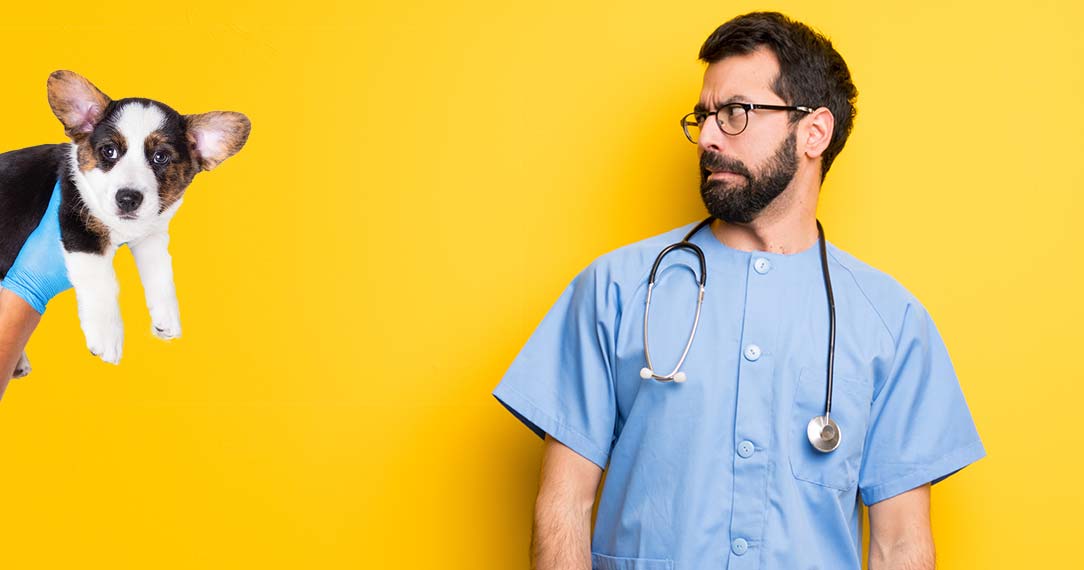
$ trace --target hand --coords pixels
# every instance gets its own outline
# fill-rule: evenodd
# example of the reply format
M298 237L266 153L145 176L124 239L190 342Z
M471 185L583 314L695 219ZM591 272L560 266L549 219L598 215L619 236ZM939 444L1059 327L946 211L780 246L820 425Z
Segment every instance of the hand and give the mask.
M46 211L38 226L28 237L15 261L0 285L18 295L40 314L43 314L47 303L58 294L71 288L64 262L60 234L58 210L60 201L60 186L58 182L54 188Z

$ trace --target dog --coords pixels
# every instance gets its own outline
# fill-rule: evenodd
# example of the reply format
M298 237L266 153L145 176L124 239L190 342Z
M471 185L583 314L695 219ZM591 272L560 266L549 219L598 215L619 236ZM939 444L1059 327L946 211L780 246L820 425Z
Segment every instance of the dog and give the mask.
M119 290L112 262L117 249L126 243L133 255L144 290L155 336L168 340L182 335L168 242L168 227L196 173L213 169L245 146L252 125L242 113L217 111L184 116L161 102L143 98L111 99L89 81L71 70L52 72L47 82L48 103L71 142L30 147L0 154L0 279L7 274L28 236L39 224L58 180L60 188L59 223L65 268L76 295L79 320L90 353L114 365L121 359L124 332L117 298ZM15 370L15 378L28 374L31 367L24 351Z

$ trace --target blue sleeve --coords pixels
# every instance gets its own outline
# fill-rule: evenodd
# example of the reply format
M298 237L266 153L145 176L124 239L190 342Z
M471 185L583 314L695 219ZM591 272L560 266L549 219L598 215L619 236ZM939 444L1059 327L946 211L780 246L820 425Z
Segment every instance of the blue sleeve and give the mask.
M497 400L541 438L547 434L605 470L613 439L616 416L616 405L613 377L615 334L618 316L617 290L597 261L576 277L545 316L493 392Z
M4 288L10 290L24 300L40 314L44 313L47 303L58 294L72 287L68 278L63 256L63 248L60 234L58 209L61 199L60 185L59 180L54 187L48 206L39 224L22 245L19 253L0 285Z
M986 455L945 346L930 316L920 304L913 300L906 310L890 372L874 394L859 481L859 486L864 503L870 505L928 483L936 483Z

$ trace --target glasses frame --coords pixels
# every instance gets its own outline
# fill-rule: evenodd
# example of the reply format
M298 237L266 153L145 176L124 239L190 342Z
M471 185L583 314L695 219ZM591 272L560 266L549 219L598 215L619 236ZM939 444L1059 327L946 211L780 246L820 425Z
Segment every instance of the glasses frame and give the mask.
M814 113L814 108L807 106L794 106L733 102L722 106L715 111L707 113L704 117L704 125L709 117L715 114L715 121L721 132L729 136L737 136L745 131L749 123L749 111L761 109L766 110L778 110L802 112L807 114ZM719 118L719 112L726 109L742 108L745 113L745 123L742 129L735 133L728 132ZM702 131L703 125L695 119L699 111L693 111L683 116L681 120L682 129L687 139L694 144L699 144L691 135L688 129L690 125L695 125Z

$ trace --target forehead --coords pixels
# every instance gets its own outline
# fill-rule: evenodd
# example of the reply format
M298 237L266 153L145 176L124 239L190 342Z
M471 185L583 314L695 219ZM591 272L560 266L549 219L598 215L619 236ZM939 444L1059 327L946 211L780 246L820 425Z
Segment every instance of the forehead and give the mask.
M169 139L183 135L183 123L180 116L176 112L162 104L149 100L122 100L116 102L99 125L99 129L112 132L122 136L131 144L136 144L146 139L155 132Z
M709 65L705 71L703 86L699 101L701 105L712 108L726 102L739 101L762 103L773 103L781 100L771 89L771 85L780 72L777 57L768 49L762 48L748 54L730 56Z

